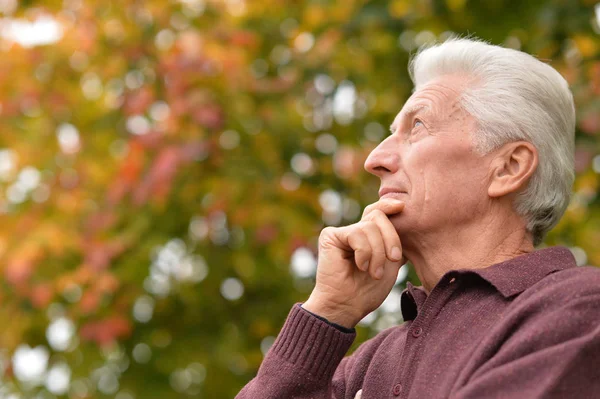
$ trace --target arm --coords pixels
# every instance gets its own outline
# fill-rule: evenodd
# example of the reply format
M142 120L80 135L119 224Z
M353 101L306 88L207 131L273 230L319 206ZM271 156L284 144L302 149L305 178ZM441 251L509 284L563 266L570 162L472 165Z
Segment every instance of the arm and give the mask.
M237 399L256 398L280 398L315 399L344 398L345 380L336 376L342 375L349 358L343 359L355 337L355 332L343 332L306 311L296 304L292 309L279 335L264 360L256 377L238 394Z
M340 228L329 227L323 230L319 238L319 256L315 288L302 308L294 307L276 341L265 358L256 377L238 394L237 399L256 398L278 398L313 399L344 398L348 381L346 370L353 359L342 360L355 337L355 332L349 332L363 317L380 306L394 285L402 258L400 239L387 215L399 213L403 208L405 203L387 198L367 207L360 222ZM349 392L348 396L354 397L355 392Z
M386 330L365 342L351 355L342 359L355 336L355 331L345 332L329 323L321 320L296 304L291 311L276 341L267 354L256 377L238 394L237 399L255 398L336 399L361 399L357 394L363 384L366 371L380 346L393 331L393 329ZM316 339L303 339L306 331L311 332Z
M598 369L600 368L600 326L598 322L600 314L600 294L578 296L574 295L561 306L557 306L540 320L536 319L525 322L502 346L496 355L480 368L470 379L452 398L551 398L600 397L600 381Z

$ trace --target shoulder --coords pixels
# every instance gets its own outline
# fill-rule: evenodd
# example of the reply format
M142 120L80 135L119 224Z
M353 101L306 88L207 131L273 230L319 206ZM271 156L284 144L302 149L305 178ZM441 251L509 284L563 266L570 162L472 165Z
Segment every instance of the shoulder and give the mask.
M515 301L516 302L535 304L547 309L552 307L557 308L581 305L586 305L587 310L595 312L600 312L600 268L587 266L569 268L551 273L535 284L530 287L521 294Z
M592 267L574 267L551 273L514 298L512 302L507 308L501 320L495 328L496 335L491 334L501 340L511 344L507 347L515 350L513 345L526 345L529 349L518 349L526 353L554 345L558 345L578 337L587 337L585 342L600 342L600 329L597 322L600 317L600 269Z
M545 291L552 290L560 290L562 295L570 297L576 295L576 296L587 295L600 295L600 268L589 266L583 266L579 267L574 267L558 271L550 274L540 281L539 287L533 286L532 288L544 289Z

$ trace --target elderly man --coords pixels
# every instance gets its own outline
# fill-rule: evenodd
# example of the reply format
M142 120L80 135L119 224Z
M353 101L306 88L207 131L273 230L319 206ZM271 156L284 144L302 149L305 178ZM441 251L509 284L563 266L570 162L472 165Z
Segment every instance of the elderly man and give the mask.
M574 177L573 158L575 113L572 96L565 80L553 68L524 53L466 39L456 39L419 51L409 67L416 89L394 121L391 134L369 155L364 167L381 180L380 200L366 208L360 222L349 226L323 229L319 241L319 257L315 288L306 303L294 306L255 378L239 393L238 398L539 398L600 398L600 270L577 266L568 249L557 247L534 250L566 210ZM387 329L359 347L352 356L344 357L355 337L354 325L380 305L393 287L400 265L410 260L423 286L408 286L401 296L402 325Z

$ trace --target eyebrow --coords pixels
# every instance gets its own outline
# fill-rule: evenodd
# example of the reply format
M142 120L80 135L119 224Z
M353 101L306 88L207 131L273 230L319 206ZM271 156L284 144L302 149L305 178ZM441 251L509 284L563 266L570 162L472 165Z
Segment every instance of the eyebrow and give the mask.
M430 107L424 104L418 104L411 106L405 110L405 117L409 118L415 114L419 111L429 108ZM396 126L393 122L391 126L390 125L390 130L392 134L396 131Z

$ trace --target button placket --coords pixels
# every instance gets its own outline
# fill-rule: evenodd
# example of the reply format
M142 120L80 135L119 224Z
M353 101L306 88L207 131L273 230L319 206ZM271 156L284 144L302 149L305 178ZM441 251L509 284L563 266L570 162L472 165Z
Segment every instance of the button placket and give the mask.
M416 366L419 360L419 349L424 343L424 329L422 325L428 326L431 322L441 310L454 291L456 291L458 282L454 275L450 275L445 277L432 291L429 295L415 319L412 320L412 324L409 328L408 333L412 339L407 339L405 345L400 377L403 382L398 389L398 393L395 392L396 386L392 389L393 394L402 398L408 397L415 374Z
M423 333L423 329L422 327L418 327L414 329L413 328L412 335L415 338L419 338Z

